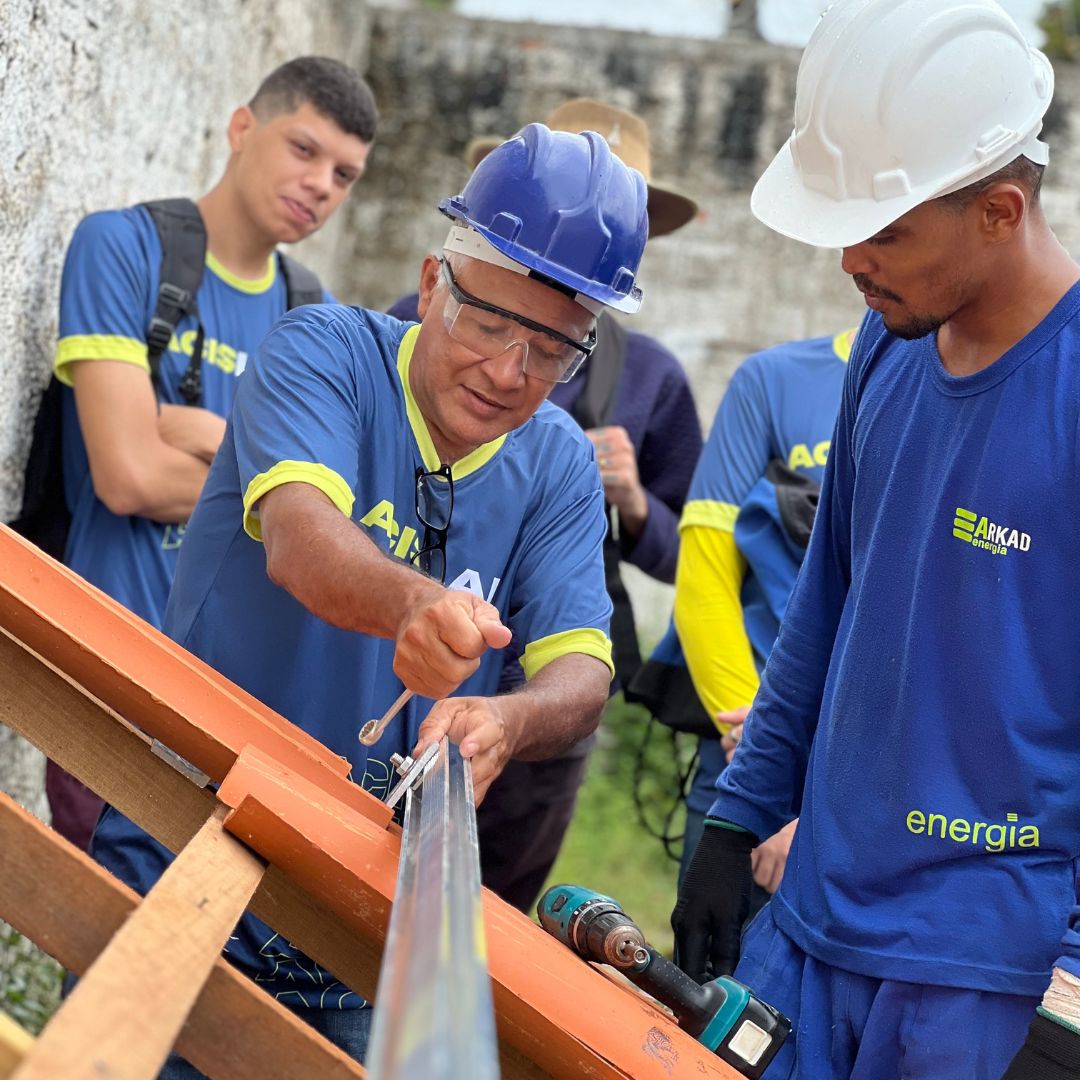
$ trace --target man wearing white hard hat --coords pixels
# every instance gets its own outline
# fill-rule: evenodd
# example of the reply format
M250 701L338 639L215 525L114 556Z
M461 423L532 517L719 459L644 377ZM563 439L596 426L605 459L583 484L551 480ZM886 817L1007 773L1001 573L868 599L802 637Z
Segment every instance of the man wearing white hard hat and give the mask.
M794 133L754 189L751 209L766 225L805 243L836 248L870 309L856 337L808 554L731 767L724 774L672 917L679 963L696 978L737 965L736 976L792 1019L796 1031L764 1076L869 1080L1057 1080L1080 1075L1080 918L1076 870L1080 847L1080 743L1080 668L1067 652L1080 637L1080 363L1080 269L1054 237L1039 206L1039 189L1049 150L1038 138L1053 90L1053 70L993 0L839 0L823 17L799 65ZM740 942L754 845L800 819L782 886Z

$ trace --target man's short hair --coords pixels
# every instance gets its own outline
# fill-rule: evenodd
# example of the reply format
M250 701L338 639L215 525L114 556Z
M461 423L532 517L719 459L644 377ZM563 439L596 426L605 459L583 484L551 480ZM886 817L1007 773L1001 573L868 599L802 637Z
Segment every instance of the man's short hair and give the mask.
M1045 166L1037 164L1026 157L1022 155L993 173L969 185L947 195L940 197L934 201L946 208L961 212L965 210L991 185L1001 182L1018 183L1029 191L1031 204L1038 203Z
M248 105L260 120L295 110L309 102L319 113L335 122L345 132L356 136L366 143L371 143L375 135L378 117L374 96L364 79L347 65L326 57L307 56L294 59L278 67L265 78Z

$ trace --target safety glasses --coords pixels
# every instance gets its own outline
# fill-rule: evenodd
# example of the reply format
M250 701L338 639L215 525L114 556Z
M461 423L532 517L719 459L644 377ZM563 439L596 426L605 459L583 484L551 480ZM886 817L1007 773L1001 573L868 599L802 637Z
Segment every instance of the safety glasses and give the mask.
M422 572L441 583L445 584L446 560L445 547L454 501L453 484L451 466L443 465L435 470L425 470L422 466L416 469L415 510L418 521L425 527L420 549L410 559Z
M445 326L450 337L481 357L488 358L496 357L515 345L521 345L523 371L529 375L550 383L568 382L595 348L596 340L595 328L585 341L578 341L515 313L507 311L471 295L459 286L447 260L441 260L442 275L449 291L443 310ZM532 332L524 335L523 329Z

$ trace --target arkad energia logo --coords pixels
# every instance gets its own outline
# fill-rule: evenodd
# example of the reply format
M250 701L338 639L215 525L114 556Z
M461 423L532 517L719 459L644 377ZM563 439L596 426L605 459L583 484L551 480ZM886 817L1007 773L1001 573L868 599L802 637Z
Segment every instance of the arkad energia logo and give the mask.
M1031 536L1025 532L1018 530L1007 525L998 525L988 519L962 507L956 507L953 525L953 536L975 547L983 549L995 555L1007 555L1010 549L1027 552L1031 545Z

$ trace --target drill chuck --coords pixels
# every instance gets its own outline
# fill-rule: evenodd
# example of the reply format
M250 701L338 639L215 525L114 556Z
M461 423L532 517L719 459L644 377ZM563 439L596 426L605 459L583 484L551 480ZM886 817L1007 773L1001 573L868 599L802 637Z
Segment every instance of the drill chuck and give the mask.
M647 957L644 938L640 929L627 918L618 905L604 897L597 897L579 906L569 921L570 945L584 958L607 964L621 970L643 965Z

